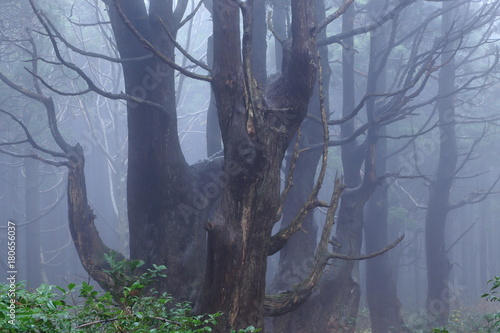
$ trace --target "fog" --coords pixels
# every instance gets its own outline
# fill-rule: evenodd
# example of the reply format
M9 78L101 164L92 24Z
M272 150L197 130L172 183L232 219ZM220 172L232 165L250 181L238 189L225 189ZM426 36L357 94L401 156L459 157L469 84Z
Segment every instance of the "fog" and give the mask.
M165 9L161 1L140 1L116 11L114 1L1 0L0 19L0 266L8 272L8 221L16 222L16 279L35 289L42 283L60 285L90 281L101 289L102 285L81 261L96 243L76 244L75 237L95 228L104 246L130 258L167 265L167 282L156 287L194 304L194 311L230 311L209 295L222 293L213 281L211 293L206 292L209 276L238 275L216 261L240 245L221 250L225 237L210 239L212 229L241 217L243 221L227 233L244 247L248 240L272 255L258 268L259 252L242 249L241 265L262 278L255 293L258 310L240 307L237 321L220 328L265 327L265 332L430 332L431 327L446 326L453 332L477 332L488 325L483 315L500 311L499 306L480 297L490 289L489 280L500 275L499 127L500 123L499 34L500 4L495 1L327 0L303 1L315 5L316 23L310 33L314 74L307 78L295 67L298 35L291 21L301 9L299 1L167 1L174 9ZM242 71L231 77L233 48L224 49L239 37L215 25L231 30L231 22L213 18L240 3L240 40L235 42ZM286 310L266 309L265 296L289 292L307 285ZM71 179L73 163L85 160L84 175L76 184L87 193L82 205L91 209L76 212L77 200ZM294 79L313 82L310 90L273 88ZM286 111L304 108L298 136ZM275 219L261 229L247 226L244 214L265 221ZM290 226L294 229L278 247L271 236ZM144 8L147 24L140 15L123 24L121 15L135 15L133 6ZM239 114L243 114L245 138L239 141ZM241 285L248 286L256 279L242 272ZM230 172L231 163L240 165L239 153L245 171ZM83 150L83 159L71 153L78 143ZM277 165L276 183L266 171ZM141 123L140 114L159 113ZM330 219L334 229L322 239ZM79 224L77 215L90 219L89 224ZM250 21L244 14L248 7L254 11ZM323 264L316 279L309 274ZM322 263L321 250L332 257ZM335 181L346 185L341 195ZM244 300L246 293L230 285ZM255 321L246 315L258 311ZM211 177L222 170L225 177ZM249 201L258 208L244 208ZM241 90L232 87L243 81Z

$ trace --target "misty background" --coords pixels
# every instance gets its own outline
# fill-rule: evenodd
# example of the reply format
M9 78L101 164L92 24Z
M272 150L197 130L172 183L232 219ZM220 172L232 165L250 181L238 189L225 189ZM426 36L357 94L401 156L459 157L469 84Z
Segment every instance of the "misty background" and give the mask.
M485 13L489 18L453 42L455 69L453 96L457 150L457 164L449 201L451 208L446 219L444 250L451 264L449 278L450 294L446 301L453 311L490 313L497 309L479 297L488 290L487 281L500 273L500 205L497 182L500 176L499 132L500 116L498 49L500 34L499 13L496 5L497 14ZM95 214L99 234L108 246L124 254L129 252L126 191L127 163L127 139L126 108L123 101L109 99L92 92L83 95L63 96L57 91L75 92L87 89L84 82L64 66L53 65L57 60L51 42L44 34L27 1L1 1L0 6L0 71L18 84L43 91L54 99L61 134L71 143L80 143L85 153L88 197ZM436 63L425 84L418 83L411 90L419 92L408 100L404 111L384 121L384 132L377 133L385 142L385 169L388 200L378 202L387 207L387 240L392 242L404 233L405 239L389 253L393 276L405 321L416 320L425 310L427 287L425 229L430 187L438 166L442 135L437 106L445 96L439 86L439 70L444 66ZM3 112L0 116L0 153L0 171L0 266L6 267L6 225L9 218L17 222L17 254L18 280L26 280L31 288L43 283L63 285L68 282L90 280L89 276L81 265L68 229L65 168L48 165L35 159L15 157L32 151L23 143L6 145L21 140L25 135L18 123ZM388 41L397 44L377 52L389 52L385 68L384 91L367 88L370 71L370 42L377 37L366 33L354 35L352 47L342 42L328 44L329 98L329 120L341 118L347 92L343 89L343 51L351 49L354 59L354 100L356 105L369 93L380 94L374 105L382 105L403 86L406 73L415 69L410 63L413 56L430 53L443 35L441 31L440 2L418 2L398 13L398 27L392 30L390 20L377 30ZM100 89L118 94L124 90L123 74L120 64L93 57L91 52L118 57L104 4L100 1L39 0L37 4L51 20L61 34L59 45L64 58L82 69ZM207 111L213 103L209 83L194 80L180 74L176 78L176 98L180 142L188 164L207 159ZM32 133L38 143L48 148L55 147L44 112L39 105L1 83L0 88L0 108L14 114ZM195 58L207 62L212 25L210 12L196 1L188 1L188 11L197 12L178 32L176 41ZM340 145L334 143L330 146L326 177L319 197L321 201L329 202L336 174L345 174ZM468 25L483 5L494 5L494 1L466 1L452 20L450 31ZM355 1L354 29L375 21L388 10L390 1L380 7L381 14L373 12L370 1ZM362 261L353 268L353 276L361 286L358 327L367 326L366 262ZM267 77L272 78L279 70L279 44L268 28L267 35ZM279 252L268 259L268 289L279 288L273 280L280 267ZM197 73L206 74L205 70L193 64L177 50L176 63ZM352 119L352 126L357 129L370 122L363 110ZM32 75L34 59L39 59L37 72L54 90L34 81ZM342 31L341 21L335 21L326 28L326 36L335 36ZM331 142L342 139L340 124L329 125ZM321 228L326 212L325 207L314 211L316 228ZM335 11L341 2L325 0L326 16ZM276 11L282 1L267 1L267 11ZM151 84L162 80L162 72L151 71ZM367 133L361 130L353 141L361 144ZM288 5L283 5L285 28L289 23ZM62 40L90 54L86 55L71 50ZM284 186L288 171L283 167L282 178ZM312 116L304 122L303 127L314 121ZM363 242L361 253L370 253ZM437 63L442 50L433 57ZM33 53L32 45L36 45L37 54ZM371 236L365 229L364 239ZM136 94L148 94L146 89Z

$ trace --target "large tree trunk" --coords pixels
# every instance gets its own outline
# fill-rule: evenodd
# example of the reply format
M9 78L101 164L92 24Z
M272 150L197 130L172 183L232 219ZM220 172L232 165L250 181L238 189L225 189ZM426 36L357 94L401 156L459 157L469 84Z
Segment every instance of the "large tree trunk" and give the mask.
M455 88L455 69L454 46L452 42L444 47L441 59L442 66L439 73L439 93L441 98L438 102L440 140L439 159L435 177L430 184L428 206L425 223L428 292L426 301L428 312L431 316L431 321L438 325L446 324L449 314L450 306L449 302L450 296L448 281L451 265L447 256L445 230L447 217L450 207L450 192L454 180L458 155L455 128L455 109L453 92ZM456 23L450 3L444 2L442 7L446 10L443 15L442 30L443 35L447 35L450 28Z
M158 107L132 102L127 102L128 126L128 164L127 195L131 259L140 259L145 261L147 265L156 264L167 265L169 278L162 280L163 284L155 287L170 292L176 299L185 299L191 292L196 279L200 278L203 271L205 247L205 237L202 226L206 219L210 202L213 197L207 197L199 186L196 173L186 162L182 153L178 137L175 96L174 70L154 56L144 60L123 63L126 93L135 97L156 103ZM174 45L165 33L157 33L163 29L160 19L164 22L174 38L179 20L174 14L171 2L154 0L150 1L149 16L143 1L117 1L121 9L140 34L168 58L174 61ZM109 9L112 25L120 55L123 59L145 56L150 54L125 24L115 5L111 2Z
M224 171L228 180L222 191L220 204L206 227L208 234L208 249L205 278L196 311L206 313L221 311L225 314L219 321L216 332L225 332L245 328L251 324L257 327L263 327L262 309L265 293L266 264L271 233L280 204L280 170L285 151L295 132L305 116L315 79L315 40L311 34L313 23L313 1L292 1L293 22L292 27L293 38L290 60L281 77L262 90L258 85L252 70L252 7L251 2L246 2L241 8L243 16L243 41L240 49L240 35L239 8L235 1L219 0L213 2L214 62L212 85L217 105L224 148ZM284 117L275 114L274 110L282 110Z

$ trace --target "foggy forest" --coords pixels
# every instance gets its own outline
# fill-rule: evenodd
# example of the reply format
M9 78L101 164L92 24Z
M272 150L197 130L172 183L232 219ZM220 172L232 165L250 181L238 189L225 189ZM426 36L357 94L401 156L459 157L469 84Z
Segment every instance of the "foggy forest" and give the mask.
M500 332L500 195L500 31L500 0L0 0L0 267L0 332L137 332L398 333L437 332L446 333Z

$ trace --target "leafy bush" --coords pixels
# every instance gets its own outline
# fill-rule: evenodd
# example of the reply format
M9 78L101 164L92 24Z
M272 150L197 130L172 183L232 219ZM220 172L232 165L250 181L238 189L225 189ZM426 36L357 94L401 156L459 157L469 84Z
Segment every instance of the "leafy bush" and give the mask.
M116 261L114 255L106 256L111 268L108 272L112 277L114 285L114 294L99 292L91 285L85 282L78 286L71 282L66 288L44 285L34 290L27 290L24 283L17 284L14 293L7 284L0 284L0 319L2 332L9 333L20 332L39 333L74 332L78 333L99 331L108 333L123 332L155 332L198 333L211 332L216 320L221 314L190 316L191 306L187 303L174 303L173 298L165 293L160 295L152 290L146 295L142 295L143 290L157 278L164 277L165 266L155 266L139 276L133 275L144 263L140 261ZM257 332L256 328L250 327L239 332ZM15 306L15 320L11 320L11 311Z
M500 277L495 277L487 282L489 283L487 284L491 284L490 291L490 293L486 293L482 295L482 297L491 302L500 302L500 299L499 294L497 289L500 287ZM500 311L495 314L487 315L485 319L486 319L491 328L495 329L496 328L498 333L499 331L500 333Z
M0 322L2 322L2 332L45 332L49 333L54 332L70 332L72 329L71 315L70 311L73 307L66 303L66 298L53 292L54 286L42 285L34 291L28 291L23 283L16 285L14 297L12 290L8 284L1 283L0 286ZM14 313L11 309L15 309L15 321L14 318Z

